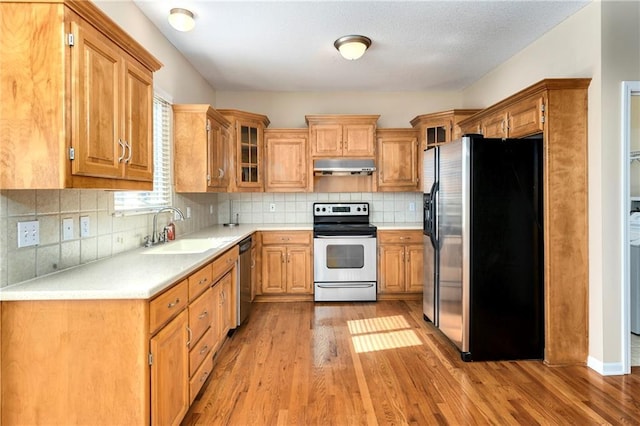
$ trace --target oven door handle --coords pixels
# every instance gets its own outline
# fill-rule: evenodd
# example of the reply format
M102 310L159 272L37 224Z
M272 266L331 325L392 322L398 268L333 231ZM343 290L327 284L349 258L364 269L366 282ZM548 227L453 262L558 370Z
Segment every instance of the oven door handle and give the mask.
M353 283L354 284L340 284L330 285L320 284L316 284L316 287L321 288L333 289L340 288L369 288L374 286L376 284L370 283L357 284Z
M372 238L376 238L376 236L368 235L355 235L337 236L333 236L317 235L313 237L315 238L330 239L353 239Z

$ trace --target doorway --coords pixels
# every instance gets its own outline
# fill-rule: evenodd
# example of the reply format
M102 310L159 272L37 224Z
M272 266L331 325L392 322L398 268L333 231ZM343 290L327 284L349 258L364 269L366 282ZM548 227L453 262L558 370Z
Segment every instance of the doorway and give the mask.
M622 293L623 319L624 371L630 374L632 366L640 366L640 81L624 81L622 85L622 123L624 181L624 206L623 211L625 216L623 222L624 236L623 240L624 266L624 288Z

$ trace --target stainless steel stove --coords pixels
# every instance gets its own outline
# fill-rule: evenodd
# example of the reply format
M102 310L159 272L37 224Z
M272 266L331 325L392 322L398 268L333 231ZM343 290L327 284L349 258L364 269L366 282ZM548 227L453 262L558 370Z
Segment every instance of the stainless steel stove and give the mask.
M377 297L377 265L376 261L377 245L377 228L369 222L369 203L313 203L314 225L314 301L375 301Z

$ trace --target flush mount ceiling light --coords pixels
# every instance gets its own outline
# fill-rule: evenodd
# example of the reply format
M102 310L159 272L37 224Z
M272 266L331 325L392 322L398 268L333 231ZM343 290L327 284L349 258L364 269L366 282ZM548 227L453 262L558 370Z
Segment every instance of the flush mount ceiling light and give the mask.
M186 32L192 30L195 26L195 22L193 13L189 10L182 8L173 8L170 12L168 19L169 23L175 29L179 31Z
M335 47L345 59L352 60L360 59L372 43L370 38L360 35L348 35L339 38L334 43Z

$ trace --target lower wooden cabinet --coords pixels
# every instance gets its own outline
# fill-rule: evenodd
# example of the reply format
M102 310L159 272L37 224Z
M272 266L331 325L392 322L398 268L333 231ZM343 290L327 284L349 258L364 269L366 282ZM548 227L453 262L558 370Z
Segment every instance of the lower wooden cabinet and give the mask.
M378 231L378 272L379 280L378 293L383 294L423 293L423 254L422 231L406 230L392 231Z
M289 232L262 232L262 248L261 252L262 274L262 295L285 295L298 294L309 295L313 294L312 277L312 251L311 247L312 239L311 232L305 231L293 231Z
M179 425L184 416L188 410L191 400L189 394L189 381L188 318L187 311L183 310L180 314L165 326L150 340L151 366L151 425Z

